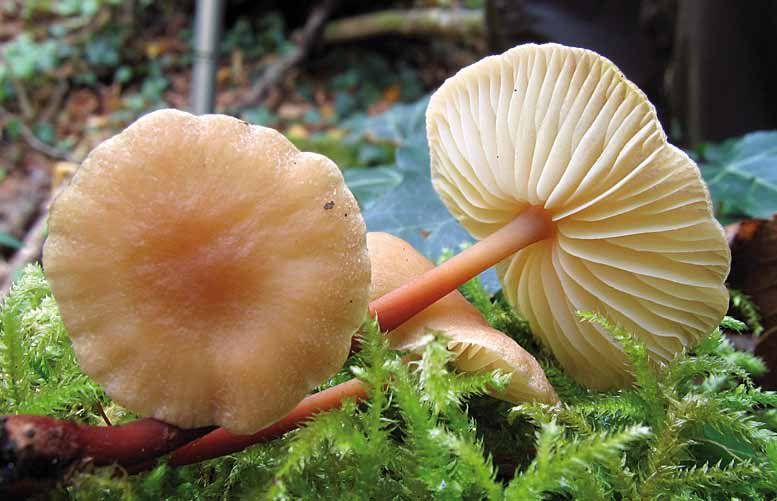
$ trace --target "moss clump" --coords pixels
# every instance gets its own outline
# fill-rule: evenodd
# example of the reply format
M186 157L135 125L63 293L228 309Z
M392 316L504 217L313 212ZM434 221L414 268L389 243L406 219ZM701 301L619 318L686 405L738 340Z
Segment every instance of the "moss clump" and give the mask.
M604 325L626 350L635 368L637 385L631 390L593 393L577 385L533 341L525 323L498 297L492 299L476 280L464 286L463 291L494 326L512 335L539 359L564 403L553 407L531 404L514 407L485 395L486 388L505 384L504 374L461 375L451 371L443 334L431 332L432 340L421 359L408 365L387 347L374 322L363 328L364 348L333 380L355 375L368 384L371 400L361 406L350 402L341 409L318 416L301 429L271 443L197 465L175 469L162 464L147 474L129 477L108 468L79 474L50 495L67 499L216 499L239 498L441 498L536 499L562 496L579 499L730 499L772 499L777 493L777 394L756 388L749 377L765 369L757 357L735 350L718 328L691 352L677 357L659 373L647 362L644 345L597 314L582 314L583 319ZM101 402L115 418L123 416L78 368L49 289L38 266L28 267L1 308L0 401L3 413L36 412L97 423L96 402ZM743 323L727 317L722 328L743 329Z

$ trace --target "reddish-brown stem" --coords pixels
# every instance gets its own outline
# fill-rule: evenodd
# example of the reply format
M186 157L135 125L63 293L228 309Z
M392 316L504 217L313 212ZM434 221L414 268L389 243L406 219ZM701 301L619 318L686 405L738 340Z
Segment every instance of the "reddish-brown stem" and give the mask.
M300 402L291 413L275 423L252 435L234 435L220 427L214 431L174 451L170 456L168 464L174 466L186 465L238 451L257 443L274 439L300 426L300 424L319 413L339 408L347 397L358 401L365 400L367 396L364 386L359 380L354 379L307 397Z
M551 236L554 230L549 214L541 208L530 207L519 214L516 218L488 236L447 261L420 276L403 286L381 297L370 304L370 313L377 317L382 330L391 331L413 316L459 287L464 283L525 247Z
M142 419L126 425L107 427L92 427L39 416L12 416L4 418L0 432L0 446L11 447L4 450L1 466L14 470L13 478L0 474L0 486L19 477L20 465L32 466L32 471L37 475L41 469L54 468L58 471L77 460L89 458L97 465L116 463L128 467L132 471L140 471L152 465L151 460L178 447L171 455L169 464L175 466L189 464L235 452L254 444L281 436L318 413L340 407L345 398L367 399L363 384L357 380L351 380L306 398L284 418L253 435L234 435L220 428L202 436L212 429L183 430L152 419ZM549 214L540 208L528 208L509 223L468 249L402 287L370 303L370 313L377 317L382 331L390 331L457 288L465 282L526 246L551 236L554 231Z
M44 416L19 415L3 417L0 424L0 490L18 481L53 479L74 462L88 461L97 465L117 464L127 466L160 456L209 432L214 428L182 429L151 418L145 418L127 424L109 427L83 425Z

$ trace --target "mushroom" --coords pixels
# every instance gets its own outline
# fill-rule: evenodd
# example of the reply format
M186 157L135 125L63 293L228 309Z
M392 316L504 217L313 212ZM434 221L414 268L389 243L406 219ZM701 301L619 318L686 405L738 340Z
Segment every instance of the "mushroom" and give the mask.
M528 319L532 329L576 380L592 388L622 387L631 383L630 369L621 348L602 327L578 321L576 311L598 311L643 339L655 364L662 364L715 328L727 310L728 296L724 283L730 267L730 253L720 224L714 219L708 191L695 164L681 150L669 144L647 97L608 60L590 51L550 44L518 46L499 56L486 57L447 80L433 96L426 114L433 184L444 204L479 242L436 269L373 303L373 309L389 323L419 310L473 276L495 264L508 300Z
M278 132L219 115L197 117L180 111L162 110L144 116L118 135L101 144L87 157L70 184L52 204L44 267L81 366L117 402L135 412L187 428L216 424L238 433L252 433L286 415L308 392L339 370L348 355L351 337L365 316L370 276L363 218L335 163L320 155L300 152Z
M390 331L493 264L497 264L507 297L526 315L534 331L578 380L595 388L627 385L632 379L619 347L603 329L577 321L575 311L590 310L605 314L642 338L658 364L715 327L727 308L727 292L723 284L731 259L721 226L713 219L708 192L693 161L668 143L648 100L611 62L589 51L554 45L526 45L476 63L448 80L432 99L427 115L434 185L451 211L481 241L444 263L370 303L370 313L377 316L383 330ZM110 169L113 148L104 147L86 171L98 168L122 181L106 189L88 189L94 176L79 173L74 182L84 194L55 204L44 265L63 259L52 285L61 302L66 324L88 326L82 349L104 373L102 378L122 390L118 377L109 377L97 349L97 336L115 316L119 335L107 337L107 353L139 359L140 344L128 341L136 334L146 337L131 319L143 306L103 282L139 276L137 272L119 272L106 265L103 247L115 253L128 239L112 225L88 217L90 209L115 212L136 238L143 239L137 220L113 200L120 197L144 217L167 202L184 209L194 204L160 188L137 167L119 176ZM209 457L230 452L290 429L314 413L337 406L344 396L365 397L359 381L350 381L306 398L288 417L254 436L238 437L221 428L183 448L176 465L205 458L197 448L207 449ZM187 158L201 158L182 145L193 144L191 126L175 128L150 127L154 141L126 132L115 151L120 165L138 162L125 146L136 142L139 159L175 165ZM364 284L368 273L355 264L366 260L358 245L347 239L338 243L348 249L346 264L330 273ZM319 158L300 153L264 128L250 128L269 142L273 155L288 164L290 157ZM186 192L196 201L212 186L216 192L227 181L210 173L199 185L180 174ZM346 297L345 282L320 280L322 294ZM232 199L214 196L214 209L200 207L209 223ZM73 229L83 222L94 243L74 243ZM143 363L138 370L165 375L157 362L161 355L152 352L152 363ZM344 194L323 203L326 211L354 202ZM310 347L296 339L288 351L272 344L271 357L281 351L296 358L295 349ZM206 364L187 387L210 383L201 373L214 373L213 365ZM284 185L274 182L252 186L268 197ZM79 295L82 286L107 294L89 302ZM151 197L125 185L140 180L153 188ZM67 274L89 269L96 286ZM211 146L203 164L211 167L214 155L229 157ZM170 327L185 316L170 304ZM125 303L136 310L115 312L112 301ZM290 325L308 326L314 315L304 309L305 320ZM157 148L156 141L166 141L174 155ZM119 375L132 382L131 371L122 365ZM151 379L152 396L160 403L158 385ZM68 249L83 253L84 261L63 252ZM176 410L183 400L168 391ZM226 408L218 394L212 410ZM198 407L204 392L191 392ZM194 336L198 341L210 334L205 329ZM295 250L301 254L307 241L303 238ZM302 233L319 229L305 224ZM272 367L289 368L270 359ZM247 347L235 344L231 354ZM246 169L246 179L257 174ZM188 361L196 358L182 350ZM265 158L255 163L266 168ZM251 230L255 221L244 221Z
M455 355L452 365L464 372L489 371L497 369L512 376L506 390L493 396L515 403L533 401L551 404L558 402L558 397L535 359L512 339L500 331L493 329L474 306L468 302L460 292L453 291L416 315L388 334L389 345L394 349L416 351L423 348L429 329L441 331L450 338L448 347ZM375 299L405 284L434 267L432 263L402 239L386 233L371 232L366 235L372 269L372 283L370 289L370 298Z

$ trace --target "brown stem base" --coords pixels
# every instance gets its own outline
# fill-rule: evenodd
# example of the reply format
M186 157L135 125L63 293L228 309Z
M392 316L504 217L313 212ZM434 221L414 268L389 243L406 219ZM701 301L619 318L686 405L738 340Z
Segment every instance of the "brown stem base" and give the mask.
M87 462L97 465L117 464L127 466L158 457L211 431L213 427L185 430L154 419L146 418L123 425L107 427L83 425L44 416L19 415L3 417L0 421L0 491L7 492L18 490L20 486L39 483L58 478L74 463Z

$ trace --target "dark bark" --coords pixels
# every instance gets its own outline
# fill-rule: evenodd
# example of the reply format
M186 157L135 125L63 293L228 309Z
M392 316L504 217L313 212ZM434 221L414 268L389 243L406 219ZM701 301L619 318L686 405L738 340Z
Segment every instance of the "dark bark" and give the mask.
M759 129L771 129L777 127L777 99L773 90L777 87L777 46L773 43L777 25L777 4L768 0L753 0L749 2L733 2L726 0L681 0L678 4L678 19L671 80L672 84L671 95L677 119L684 125L684 138L688 144L697 144L704 141L718 141Z

